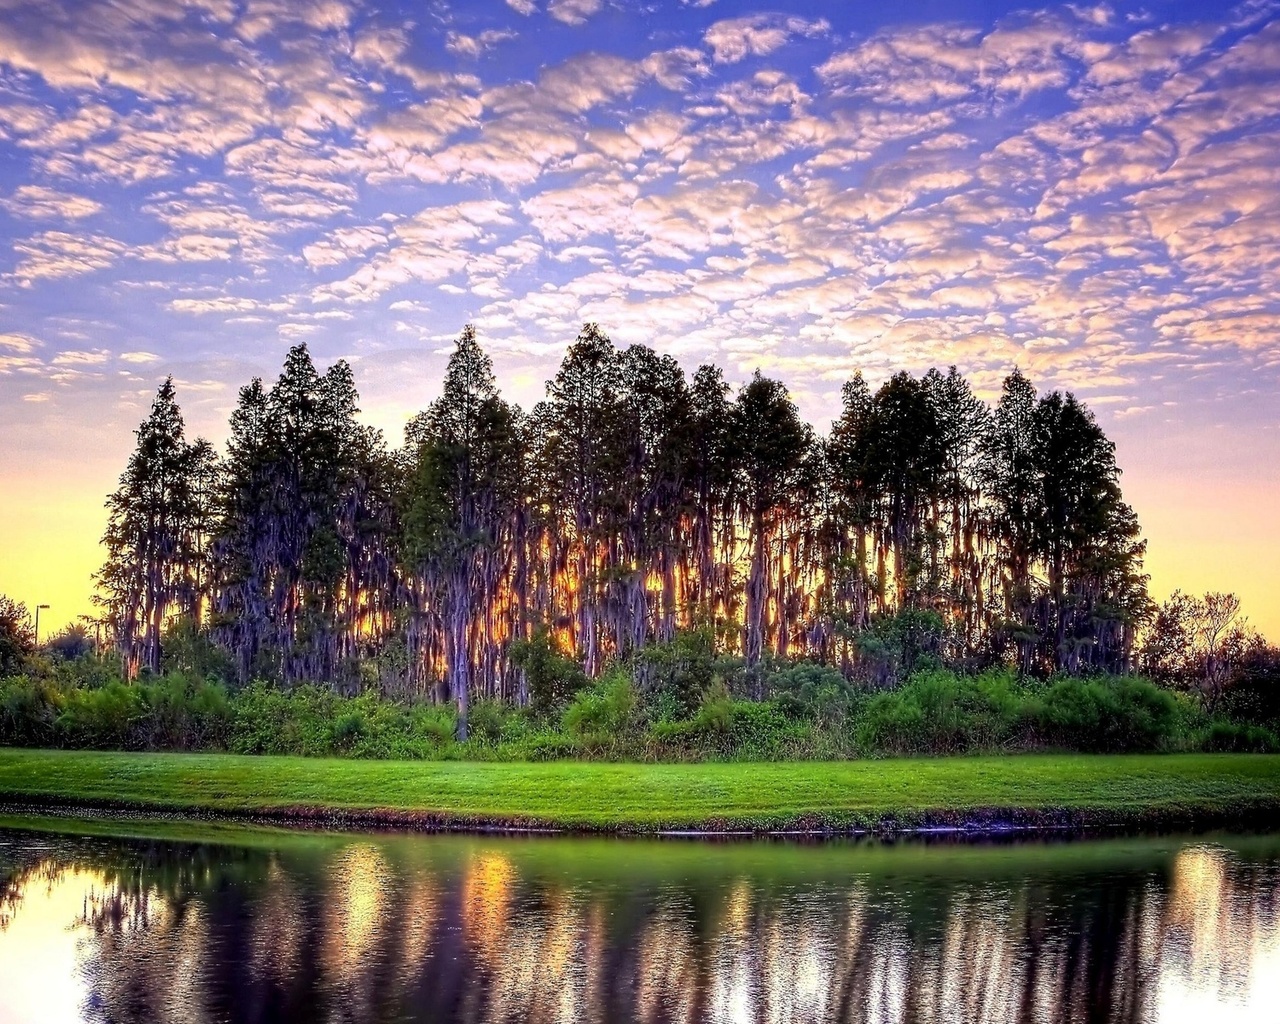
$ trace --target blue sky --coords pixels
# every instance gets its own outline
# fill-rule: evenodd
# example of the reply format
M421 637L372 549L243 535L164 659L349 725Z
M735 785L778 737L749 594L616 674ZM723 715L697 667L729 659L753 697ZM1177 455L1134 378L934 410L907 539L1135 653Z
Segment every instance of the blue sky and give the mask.
M349 0L116 0L112 3L0 0L0 359L1 526L23 551L0 564L0 589L36 601L44 547L65 551L66 595L87 591L102 497L119 471L158 380L173 372L191 428L221 440L236 388L255 374L274 375L289 344L305 339L321 361L352 360L368 418L396 438L406 418L434 397L451 340L474 321L508 395L529 406L583 320L598 320L619 343L645 342L693 367L714 360L740 381L757 368L783 379L820 429L834 416L841 383L859 369L874 383L895 371L957 363L989 397L1014 364L1044 387L1071 388L1088 401L1117 442L1127 490L1151 536L1155 590L1237 588L1259 622L1280 633L1280 544L1272 534L1280 444L1280 8L1275 4L790 3L785 9L735 0L522 0L397 5Z

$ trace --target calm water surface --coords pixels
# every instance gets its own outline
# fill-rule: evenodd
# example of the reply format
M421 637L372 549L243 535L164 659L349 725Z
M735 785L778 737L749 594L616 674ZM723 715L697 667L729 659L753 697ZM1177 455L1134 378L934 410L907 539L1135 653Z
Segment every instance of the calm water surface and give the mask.
M151 838L111 838L10 819L0 830L0 1021L367 1022L402 1021L739 1021L1014 1022L1192 1021L1203 1024L1280 1020L1280 837L1210 837L991 845L647 841L290 834L252 829L130 825Z

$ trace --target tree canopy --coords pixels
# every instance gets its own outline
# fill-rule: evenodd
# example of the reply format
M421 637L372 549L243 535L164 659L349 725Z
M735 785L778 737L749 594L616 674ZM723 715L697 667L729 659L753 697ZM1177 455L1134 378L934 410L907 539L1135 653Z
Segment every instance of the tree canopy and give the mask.
M619 350L597 324L586 324L529 413L505 401L472 327L464 329L449 361L440 398L411 420L399 447L359 422L356 385L345 361L320 372L304 344L292 348L274 385L252 380L240 393L223 455L203 440L187 443L172 381L162 384L110 507L100 591L117 643L135 670L161 664L164 625L180 618L227 653L240 679L323 680L348 689L370 683L454 700L465 731L468 702L480 697L527 703L534 646L573 659L592 677L610 661L695 628L750 666L777 658L809 658L854 676L892 638L930 628L930 647L965 665L1014 664L1029 673L1124 671L1133 661L1135 628L1148 609L1138 523L1121 492L1113 445L1088 409L1070 393L1040 394L1013 369L990 408L956 369L895 374L874 390L856 374L825 436L803 421L784 383L756 373L734 394L718 367L703 365L689 379L675 360L638 345Z

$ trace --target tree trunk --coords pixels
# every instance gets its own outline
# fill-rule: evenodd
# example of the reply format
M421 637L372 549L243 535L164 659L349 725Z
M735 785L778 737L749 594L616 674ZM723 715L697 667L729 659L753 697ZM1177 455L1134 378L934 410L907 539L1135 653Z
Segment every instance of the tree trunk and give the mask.
M747 585L746 602L746 618L745 657L748 667L756 667L761 660L764 635L764 614L767 597L767 545L762 512L755 512L752 525L753 536L751 569Z

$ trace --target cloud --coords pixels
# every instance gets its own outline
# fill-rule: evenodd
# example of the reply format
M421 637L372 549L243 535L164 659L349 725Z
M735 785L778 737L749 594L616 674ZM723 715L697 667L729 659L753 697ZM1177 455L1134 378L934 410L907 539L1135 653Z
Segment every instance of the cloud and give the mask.
M53 357L51 364L55 366L97 366L106 363L110 357L110 352L105 349L96 349L91 351L75 350L64 350Z
M548 0L547 13L552 17L566 24L575 26L584 24L588 19L600 11L603 5L603 0Z
M455 54L475 59L502 42L517 38L517 32L510 30L489 29L472 36L450 31L445 38L446 49Z
M976 27L960 24L929 25L879 34L850 49L836 53L816 68L819 78L830 88L847 95L912 106L947 104L982 96L1022 96L1068 85L1070 81L1070 63L1081 50L1080 27L1054 13L1041 13L1024 22L1001 23L986 33Z
M32 355L40 344L30 337L26 335L8 333L10 334L0 334L0 349L20 355Z
M104 210L102 204L92 199L74 194L61 192L44 186L32 185L23 185L14 190L12 194L0 201L0 205L12 215L29 219L77 220L92 216Z
M303 255L309 265L315 268L341 264L361 255L372 249L385 245L387 238L386 230L376 225L349 228L339 228L330 235L303 248Z
M11 3L0 26L0 59L13 69L0 110L0 136L15 156L0 204L22 231L1 267L5 322L45 341L39 352L0 346L8 374L73 373L157 373L180 352L213 351L243 371L291 336L364 357L426 339L467 318L485 326L506 371L539 385L542 365L582 317L600 318L620 340L647 341L690 360L719 357L735 369L776 368L819 408L856 367L872 375L954 361L988 384L1015 361L1056 382L1147 379L1173 392L1194 374L1274 374L1280 365L1280 178L1274 172L1280 102L1280 24L1272 14L1128 21L1104 7L1059 6L971 22L885 16L870 34L854 34L842 13L815 20L784 13L695 15L696 0L659 33L649 3L514 0L491 21L440 8L413 23L347 2L88 0L83 5ZM77 277L103 310L99 323L71 322L59 291ZM509 45L513 23L547 35L537 54ZM97 364L82 359L116 336L124 353ZM1133 409L1160 404L1131 387Z
M577 184L569 188L543 191L521 203L521 210L541 236L551 242L583 241L593 236L615 236L626 231L632 218L632 204L639 194L638 186L615 177L604 177L593 182Z
M29 287L38 280L77 276L109 267L129 249L124 243L102 235L83 235L57 231L48 231L14 243L13 248L21 256L11 276L22 286Z
M493 249L499 230L514 224L511 205L501 200L478 200L447 206L431 207L395 225L391 232L388 247L347 277L320 286L313 290L311 297L317 304L338 301L369 302L409 282L443 282L477 266L481 252ZM490 268L500 273L505 264L500 260Z
M824 19L808 20L800 17L764 14L722 20L711 25L704 33L704 41L711 49L716 63L734 63L751 56L765 56L781 48L794 36L814 37L828 34L831 25Z
M194 315L211 314L276 313L288 312L292 307L292 302L286 301L262 300L238 296L220 295L207 298L180 298L171 300L168 305L175 312Z

